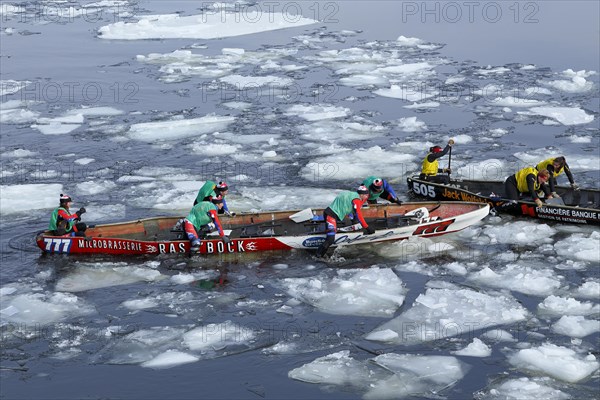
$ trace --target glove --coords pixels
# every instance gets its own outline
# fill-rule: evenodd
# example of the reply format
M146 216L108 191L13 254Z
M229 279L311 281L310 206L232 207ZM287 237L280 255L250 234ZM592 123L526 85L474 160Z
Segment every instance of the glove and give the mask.
M542 207L543 206L543 202L538 198L534 200L536 201L535 202L538 207Z
M447 168L443 169L443 172L446 173L451 174L451 168Z
M75 213L77 215L79 219L81 219L81 215L86 212L86 209L82 207Z
M402 201L397 198L393 198L395 199L392 199L392 202L397 204L400 205L402 204Z
M579 191L580 189L579 185L575 184L577 183L572 183L571 186L572 189L576 191Z
M551 197L554 198L560 198L560 196L555 192L551 192Z
M456 142L452 139L451 138L448 142L449 147L450 146L453 146L455 143Z
M366 235L370 235L375 233L375 229L373 229L373 228L369 226L365 228L364 227L363 231Z
M225 211L225 214L229 216L229 217L233 217L237 214L234 212Z
M221 240L222 238L222 240L225 244L229 244L231 241L231 239L227 236L222 236Z

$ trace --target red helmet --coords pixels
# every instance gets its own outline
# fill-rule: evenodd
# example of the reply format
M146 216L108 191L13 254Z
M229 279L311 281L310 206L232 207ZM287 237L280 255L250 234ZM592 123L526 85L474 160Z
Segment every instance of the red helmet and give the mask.
M223 203L223 197L222 195L218 195L214 197L213 196L211 200L213 204L216 204Z
M60 203L62 204L72 202L72 198L68 195L64 194L60 194Z
M226 182L222 181L220 181L216 186L215 188L219 191L224 191L228 190L228 186Z
M381 192L383 189L383 180L378 178L374 180L369 187L370 190L374 192Z
M443 151L442 147L438 146L434 146L430 148L430 152L434 153L438 153Z

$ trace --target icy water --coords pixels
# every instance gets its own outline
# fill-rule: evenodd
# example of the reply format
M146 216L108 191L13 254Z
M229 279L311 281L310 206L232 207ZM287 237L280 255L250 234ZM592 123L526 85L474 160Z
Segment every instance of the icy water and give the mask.
M0 395L4 398L316 398L581 399L599 398L600 234L597 229L493 216L460 233L439 238L337 251L328 262L317 261L309 253L295 252L233 257L110 258L42 255L33 246L33 234L44 228L60 193L68 193L87 210L85 222L100 223L187 212L205 179L226 179L231 187L228 203L233 211L290 209L327 206L339 189L350 188L372 173L390 180L403 200L409 199L404 179L418 169L428 147L455 138L451 167L456 175L471 178L503 179L517 169L555 155L565 155L580 187L600 187L599 6L594 2L276 2L266 3L132 2L118 1L1 3L1 205L0 334L1 345Z

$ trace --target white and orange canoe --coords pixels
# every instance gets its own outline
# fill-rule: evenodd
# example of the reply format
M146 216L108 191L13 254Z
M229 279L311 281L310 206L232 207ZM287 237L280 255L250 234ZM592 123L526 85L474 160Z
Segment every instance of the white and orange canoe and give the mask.
M377 230L373 235L365 235L359 225L339 225L335 246L344 246L403 240L413 237L432 237L460 231L476 223L489 214L489 205L484 203L454 202L418 202L414 203L375 205L363 208L362 212L368 224ZM197 253L204 254L248 253L254 252L297 249L314 250L325 240L325 226L323 222L313 221L313 215L322 215L322 210L298 210L239 214L233 217L221 217L222 226L231 240L226 245L215 232L204 237ZM54 236L48 231L39 233L36 238L37 245L43 252L69 254L152 255L190 252L190 244L182 230L174 228L182 217L155 217L133 221L107 224L89 227L86 232L87 237Z

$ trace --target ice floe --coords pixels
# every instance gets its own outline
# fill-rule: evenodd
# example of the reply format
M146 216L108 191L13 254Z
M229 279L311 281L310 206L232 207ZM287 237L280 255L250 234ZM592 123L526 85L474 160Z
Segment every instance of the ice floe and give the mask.
M591 302L582 302L570 297L564 297L552 295L545 298L538 306L538 308L541 313L553 316L559 316L568 315L573 316L594 314L600 312L600 304L595 304Z
M555 345L551 343L546 343L539 346L520 350L514 354L508 357L508 361L517 368L536 373L542 373L560 380L573 383L578 382L586 378L593 373L599 368L599 363L593 355L578 354L576 351L562 346Z
M139 281L152 282L166 278L158 271L150 268L143 268L136 266L129 266L125 263L101 263L96 265L85 265L87 264L78 265L77 269L66 276L59 279L56 285L56 291L73 292L78 292L100 288L131 284Z
M600 332L600 321L596 320L589 320L582 316L573 316L565 315L552 325L552 330L557 333L576 338L581 338L596 332Z
M562 277L556 275L551 268L542 268L534 267L518 264L508 264L503 268L492 270L489 266L468 276L468 280L492 287L507 289L537 296L547 296L554 293L561 285L562 281Z
M492 353L492 349L482 341L478 338L474 338L472 342L462 349L453 352L451 353L459 356L478 357L489 357Z
M127 133L127 136L134 140L147 141L152 142L158 140L167 141L199 136L203 134L224 130L235 121L235 117L227 116L219 116L214 114L210 114L202 117L189 119L175 119L162 121L133 124Z
M555 80L541 83L568 93L583 93L590 90L594 87L594 83L585 79L597 73L594 71L587 71L583 70L579 71L573 71L571 68L562 72L562 75L569 80Z
M201 39L212 39L244 35L313 24L318 21L283 12L278 13L266 12L258 12L253 8L244 12L229 12L222 10L208 11L198 15L183 16L176 14L169 14L141 16L137 22L118 22L101 27L98 31L100 38L107 39L132 40L151 39L178 39L182 38Z
M529 377L520 377L522 378L509 379L493 385L485 391L475 393L474 399L481 400L487 399L492 400L537 400L541 399L550 400L568 400L572 397L551 385L555 382L549 378L543 377L527 378Z
M32 210L49 209L57 208L59 205L59 196L63 191L63 185L59 184L24 184L22 185L4 185L0 186L0 213L3 215L24 212L28 212Z
M591 235L583 234L574 234L567 237L554 243L554 247L557 253L558 254L566 258L574 257L579 260L592 262L595 263L600 263L600 232L594 230Z
M594 121L594 115L586 113L583 109L575 107L568 107L548 106L546 107L533 107L526 111L520 112L520 114L527 115L538 115L551 118L564 125L568 126L586 124Z

